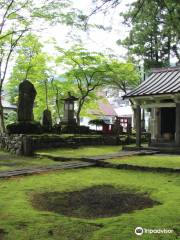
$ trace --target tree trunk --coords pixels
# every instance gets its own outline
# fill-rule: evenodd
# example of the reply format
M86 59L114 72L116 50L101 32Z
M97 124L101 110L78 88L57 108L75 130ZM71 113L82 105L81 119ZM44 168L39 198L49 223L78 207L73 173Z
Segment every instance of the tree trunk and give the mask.
M61 119L59 107L59 101L56 97L56 107L59 120L60 122Z
M180 55L178 51L177 45L175 44L172 48L175 55L179 62L180 62Z
M80 126L80 113L82 108L84 104L85 99L83 96L83 99L80 99L78 107L77 113L76 113L77 125Z
M82 107L83 106L79 105L78 108L76 116L77 124L79 127L80 125L80 114Z
M77 119L77 125L80 126L80 115L78 113L76 117Z
M46 104L46 108L49 109L48 102L48 89L47 84L47 80L46 78L44 82L45 86L45 96Z
M3 133L5 132L5 128L4 117L3 110L2 101L0 97L0 132Z
M158 49L157 45L158 47L158 42L157 35L155 35L155 58L157 66L158 66L159 60L159 56Z
M150 40L151 38L150 43L150 59L153 60L153 45L152 34L151 36Z
M171 36L169 36L168 39L168 65L170 65L170 61L171 47Z

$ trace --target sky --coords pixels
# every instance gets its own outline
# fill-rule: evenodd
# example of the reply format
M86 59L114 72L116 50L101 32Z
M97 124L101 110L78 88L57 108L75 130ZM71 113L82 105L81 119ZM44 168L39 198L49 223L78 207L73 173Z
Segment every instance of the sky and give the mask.
M98 51L106 53L113 53L119 56L120 59L123 59L126 55L126 49L117 45L116 43L118 39L123 39L128 35L129 29L122 22L122 17L120 17L118 13L126 11L128 7L126 5L133 2L135 0L122 0L121 4L116 8L111 10L107 16L101 13L96 14L91 17L89 23L101 24L107 27L113 28L109 31L105 31L98 29L92 29L88 32L78 31L76 28L73 33L75 35L79 35L84 44L86 48L92 51ZM42 32L42 36L45 41L49 41L49 38L53 36L56 40L58 45L61 47L69 47L73 42L69 40L68 35L70 28L62 24L58 24L58 25L47 29ZM88 14L92 11L91 9L92 5L91 4L91 0L73 0L73 7L77 8ZM50 45L45 48L50 52L53 51Z
M126 49L116 44L117 40L125 38L128 34L129 30L126 26L122 24L122 19L119 15L120 12L126 11L128 7L126 5L131 3L135 0L121 0L121 4L114 9L110 11L107 15L100 13L93 15L90 19L89 24L100 24L106 27L111 27L111 31L105 31L98 29L91 29L87 32L75 29L72 31L71 27L66 27L68 26L62 24L58 24L55 26L49 26L51 27L44 26L44 28L41 32L37 30L43 28L43 22L36 22L34 26L35 33L39 35L42 42L44 46L44 50L50 54L55 56L57 53L54 48L51 39L54 38L57 43L58 47L69 48L72 44L72 39L69 38L69 32L73 33L74 35L78 35L82 41L85 47L90 51L98 51L109 54L114 54L119 57L122 61L126 55ZM73 4L72 8L76 8L83 11L84 13L88 14L92 12L92 0L72 0ZM7 80L13 67L14 61L13 60L9 66L7 76Z
M91 17L89 23L96 24L101 24L107 27L111 27L111 31L105 31L98 29L91 29L88 33L74 29L73 34L75 35L79 35L84 45L88 50L93 51L98 51L109 54L115 54L121 61L126 60L127 50L121 46L117 45L117 40L122 40L128 36L130 30L127 25L123 24L123 18L119 14L127 11L130 4L136 0L121 0L121 2L116 8L111 10L109 14L105 15L101 13L96 14ZM68 35L70 31L70 27L60 24L59 25L47 29L42 33L44 41L49 41L49 38L53 36L56 40L58 46L65 48L69 48L72 44L72 40L69 39ZM92 0L72 0L73 3L72 7L77 8L88 14L92 12L92 6L91 4ZM53 49L51 45L46 45L46 50L52 53ZM171 57L171 64L174 65L177 61L176 57Z

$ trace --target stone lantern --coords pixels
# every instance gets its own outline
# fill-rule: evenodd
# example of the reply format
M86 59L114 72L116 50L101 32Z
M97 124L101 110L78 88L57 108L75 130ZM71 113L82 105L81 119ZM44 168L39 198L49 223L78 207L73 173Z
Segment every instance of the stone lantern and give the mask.
M77 98L73 96L72 96L70 92L68 92L68 97L64 99L61 100L64 100L64 114L63 118L62 123L68 125L72 125L76 124L76 119L74 117L74 102L78 100L78 98Z

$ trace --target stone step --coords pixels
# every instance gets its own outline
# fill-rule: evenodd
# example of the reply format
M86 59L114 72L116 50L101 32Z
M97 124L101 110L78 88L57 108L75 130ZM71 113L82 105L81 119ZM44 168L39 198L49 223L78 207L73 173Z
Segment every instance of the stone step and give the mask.
M147 150L132 150L127 151L123 151L115 153L103 155L92 156L82 157L71 157L55 156L47 154L35 154L38 156L47 157L53 159L55 161L68 161L72 160L87 161L93 162L94 161L101 161L116 158L129 156L140 155L148 155L157 154L158 152L159 151Z

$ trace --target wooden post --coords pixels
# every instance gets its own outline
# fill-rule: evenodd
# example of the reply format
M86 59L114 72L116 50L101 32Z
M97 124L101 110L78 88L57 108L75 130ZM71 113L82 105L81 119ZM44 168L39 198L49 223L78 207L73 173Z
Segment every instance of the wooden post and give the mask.
M161 136L161 109L159 108L155 108L155 116L154 123L154 127L155 139L157 143L158 141Z
M176 105L176 128L175 132L176 130L175 135L175 142L177 146L180 146L180 102L177 102Z
M136 146L139 147L141 146L141 110L140 105L137 105L136 110Z

